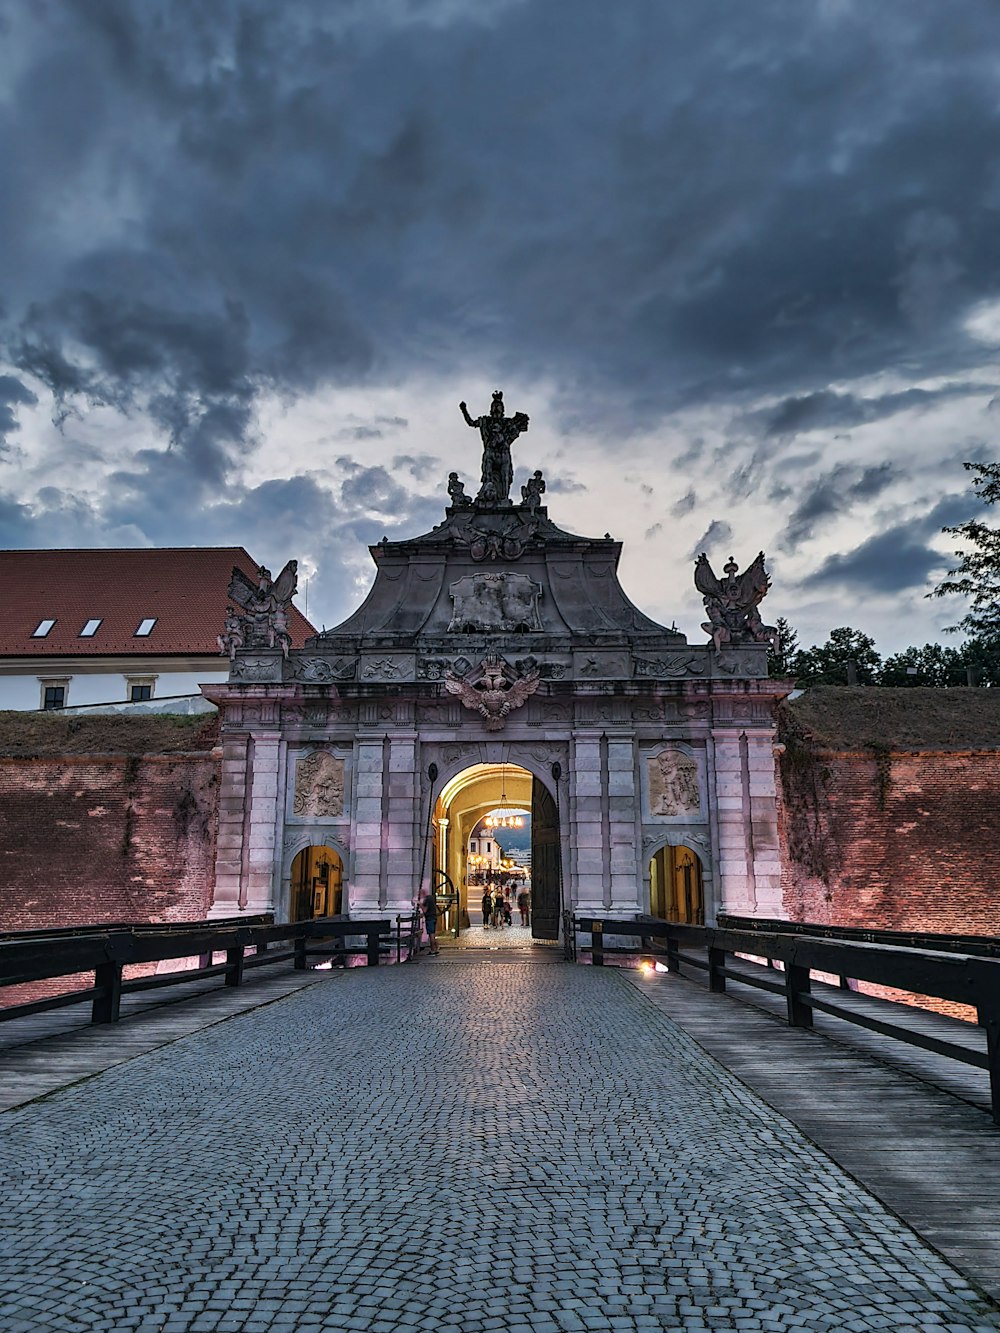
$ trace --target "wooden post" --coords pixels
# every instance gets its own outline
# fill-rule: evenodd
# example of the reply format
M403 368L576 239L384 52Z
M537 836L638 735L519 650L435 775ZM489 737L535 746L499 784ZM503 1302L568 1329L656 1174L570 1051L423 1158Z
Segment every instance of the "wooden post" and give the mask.
M680 973L679 941L676 935L668 925L667 930L667 967L669 972L676 973Z
M95 967L95 986L101 993L95 995L92 1007L92 1022L96 1024L118 1022L120 1014L120 1009L122 978L122 964L116 961L110 960Z
M591 922L592 944L592 966L604 966L603 932L604 921L594 920Z
M709 990L716 993L726 993L726 979L723 972L725 966L726 956L725 950L709 945L708 950L708 968Z
M379 928L373 923L368 925L367 938L367 961L366 965L370 967L377 967L379 964L379 945L380 941Z
M811 992L811 981L809 968L786 963L785 970L785 991L788 1023L793 1026L810 1029L813 1025L813 1016L811 1006L802 1002L800 996Z
M977 1010L978 1022L985 1032L987 1045L988 1069L990 1080L992 1111L994 1122L1000 1125L1000 1007L988 1009L981 1005Z
M307 935L304 933L295 937L293 943L294 953L293 966L294 970L306 970L307 962L306 955Z
M236 987L240 985L243 979L244 957L244 945L236 945L227 949L226 961L225 986L230 987Z

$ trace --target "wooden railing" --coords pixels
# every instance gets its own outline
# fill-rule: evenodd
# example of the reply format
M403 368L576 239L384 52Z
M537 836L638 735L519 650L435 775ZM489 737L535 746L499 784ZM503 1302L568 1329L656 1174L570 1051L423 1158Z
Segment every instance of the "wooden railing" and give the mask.
M54 979L92 971L95 983L88 987L0 1009L0 1022L90 1000L92 1023L117 1022L122 998L127 994L220 976L226 986L241 986L246 971L292 959L295 970L306 970L310 956L344 963L351 957L362 957L367 966L378 966L380 955L391 947L391 923L387 920L359 921L336 917L276 925L258 917L249 922L214 921L150 927L86 928L61 932L47 931L8 936L0 942L0 987ZM199 967L156 975L125 979L122 972L127 966L187 957L199 957ZM213 963L214 954L225 952L225 963Z
M623 920L566 914L564 934L567 957L576 958L578 932L591 935L591 962L603 966L608 951L664 957L669 972L680 973L685 966L706 971L710 992L725 992L730 980L782 996L790 1026L812 1027L814 1010L989 1072L993 1118L1000 1125L1000 958L801 934L797 929L754 930L678 925L647 916ZM977 1050L883 1020L812 993L813 973L824 973L960 1003L974 1008L985 1037L985 1049ZM783 971L759 975L729 966L728 961L735 954L750 955L781 964ZM608 937L627 940L623 946L606 946Z

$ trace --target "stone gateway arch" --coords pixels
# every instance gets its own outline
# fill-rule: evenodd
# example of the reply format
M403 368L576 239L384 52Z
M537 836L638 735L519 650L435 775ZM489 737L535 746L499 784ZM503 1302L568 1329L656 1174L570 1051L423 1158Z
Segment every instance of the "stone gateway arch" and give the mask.
M545 483L537 471L516 505L509 496L509 471L483 459L483 475L504 475L471 499L453 472L443 521L427 533L371 546L377 576L363 605L343 623L294 650L260 632L229 648L229 682L203 689L222 714L223 771L213 916L227 917L273 911L280 921L292 914L292 863L306 847L331 849L342 861L342 911L355 920L408 912L443 860L448 821L434 818L441 792L463 772L484 765L531 774L538 835L535 881L539 934L555 935L561 909L612 916L675 913L663 874L684 871L683 893L709 923L719 914L782 916L775 786L774 707L789 683L767 679L768 633L755 609L767 587L762 556L738 579L732 561L722 581L700 560L697 585L705 595L709 641L690 645L684 634L657 624L632 605L618 582L619 541L575 535L557 526L539 500ZM494 451L489 419L465 416ZM507 435L527 429L528 418L518 413ZM505 420L496 394L496 434Z

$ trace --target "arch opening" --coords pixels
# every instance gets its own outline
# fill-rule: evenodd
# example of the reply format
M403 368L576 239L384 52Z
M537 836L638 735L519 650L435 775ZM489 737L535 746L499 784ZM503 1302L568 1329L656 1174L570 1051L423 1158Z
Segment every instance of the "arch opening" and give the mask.
M704 925L704 876L702 862L697 853L685 845L666 845L658 850L651 859L649 865L650 899L650 915L672 923Z
M558 851L558 828L554 802L542 783L519 764L475 764L447 781L435 805L432 820L432 877L440 912L438 939L442 945L461 940L463 947L493 947L526 944L535 939L557 937L559 886L553 850Z
M292 861L290 876L290 920L298 921L342 914L343 908L343 861L336 849L325 845L310 845L300 850Z

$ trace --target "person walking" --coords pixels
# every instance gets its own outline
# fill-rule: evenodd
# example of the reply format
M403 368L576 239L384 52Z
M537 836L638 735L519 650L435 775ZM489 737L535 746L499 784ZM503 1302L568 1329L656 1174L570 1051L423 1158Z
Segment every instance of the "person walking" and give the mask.
M484 929L490 928L493 905L492 896L488 888L484 892L482 898L482 909L483 925Z
M521 917L521 925L526 927L530 924L529 917L529 911L530 899L526 887L522 887L518 893L517 898L517 904Z
M430 956L436 956L439 952L436 936L438 911L436 898L434 892L430 890L424 900L423 909L425 928L428 938Z

